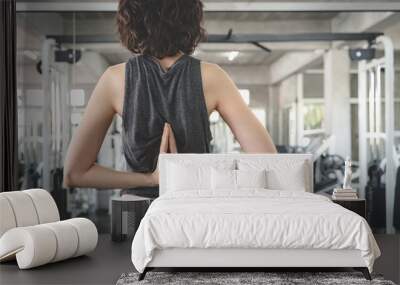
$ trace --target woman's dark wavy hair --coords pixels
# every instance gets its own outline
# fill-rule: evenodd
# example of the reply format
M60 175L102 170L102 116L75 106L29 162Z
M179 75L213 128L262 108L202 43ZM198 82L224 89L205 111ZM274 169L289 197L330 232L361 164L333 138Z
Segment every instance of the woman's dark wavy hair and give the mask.
M118 30L122 44L132 52L137 53L150 55L160 59L169 56L176 55L179 51L187 54L191 54L197 45L204 37L205 32L202 26L203 18L203 3L199 0L120 0L117 15L117 22Z

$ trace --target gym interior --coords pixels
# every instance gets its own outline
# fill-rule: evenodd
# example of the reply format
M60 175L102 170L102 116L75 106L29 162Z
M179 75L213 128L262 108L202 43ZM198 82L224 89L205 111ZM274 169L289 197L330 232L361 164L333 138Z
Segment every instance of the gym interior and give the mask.
M400 282L400 29L400 13L393 6L365 1L260 2L212 1L204 0L204 26L207 32L207 39L199 44L193 55L200 60L218 64L229 74L239 89L241 95L264 127L268 129L279 153L311 153L313 158L314 192L330 196L343 182L346 158L352 161L352 184L360 199L366 199L366 218L373 231L384 254L376 264L377 270L393 282ZM132 54L119 43L115 21L116 1L58 1L40 2L23 0L17 1L16 46L18 141L18 189L43 188L48 190L55 200L62 219L74 217L87 217L95 223L100 234L108 238L111 231L111 200L119 195L121 189L64 188L62 182L64 161L70 140L80 122L87 103L98 80L108 67L127 61ZM121 118L116 115L96 160L99 164L115 169L124 169ZM212 153L241 153L241 148L227 125L217 113L211 113ZM6 284L23 284L16 280L28 280L21 276ZM9 269L2 266L3 273L10 275ZM400 2L386 2L394 4L400 9Z

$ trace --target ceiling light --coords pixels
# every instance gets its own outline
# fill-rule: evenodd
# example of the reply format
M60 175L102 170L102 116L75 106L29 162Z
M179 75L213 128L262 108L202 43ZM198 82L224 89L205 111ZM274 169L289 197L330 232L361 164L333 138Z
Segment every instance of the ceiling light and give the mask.
M233 61L239 54L239 51L232 51L227 53L227 57L229 61Z

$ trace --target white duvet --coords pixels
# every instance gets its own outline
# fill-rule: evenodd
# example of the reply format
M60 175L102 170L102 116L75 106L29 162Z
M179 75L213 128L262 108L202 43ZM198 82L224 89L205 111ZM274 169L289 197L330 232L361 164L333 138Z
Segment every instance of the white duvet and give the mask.
M132 244L132 262L140 273L152 259L154 249L177 248L278 248L324 249L359 249L367 267L372 271L374 260L381 254L367 222L360 216L334 203L327 198L320 195L296 191L283 191L259 189L242 190L233 192L219 193L218 197L205 194L199 195L197 191L173 192L165 194L154 201L141 222Z

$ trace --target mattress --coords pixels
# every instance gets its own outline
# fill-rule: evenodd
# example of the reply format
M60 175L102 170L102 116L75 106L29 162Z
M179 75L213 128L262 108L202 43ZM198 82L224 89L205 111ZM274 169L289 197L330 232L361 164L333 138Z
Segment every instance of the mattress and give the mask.
M243 189L229 193L223 191L221 195L199 195L197 191L172 192L166 193L154 201L143 219L134 238L132 245L132 261L137 271L142 272L152 259L156 250L176 248L183 249L219 249L223 248L270 249L308 249L359 250L366 266L372 271L374 260L381 254L370 229L364 218L334 203L329 199L323 196L306 192L259 189Z

